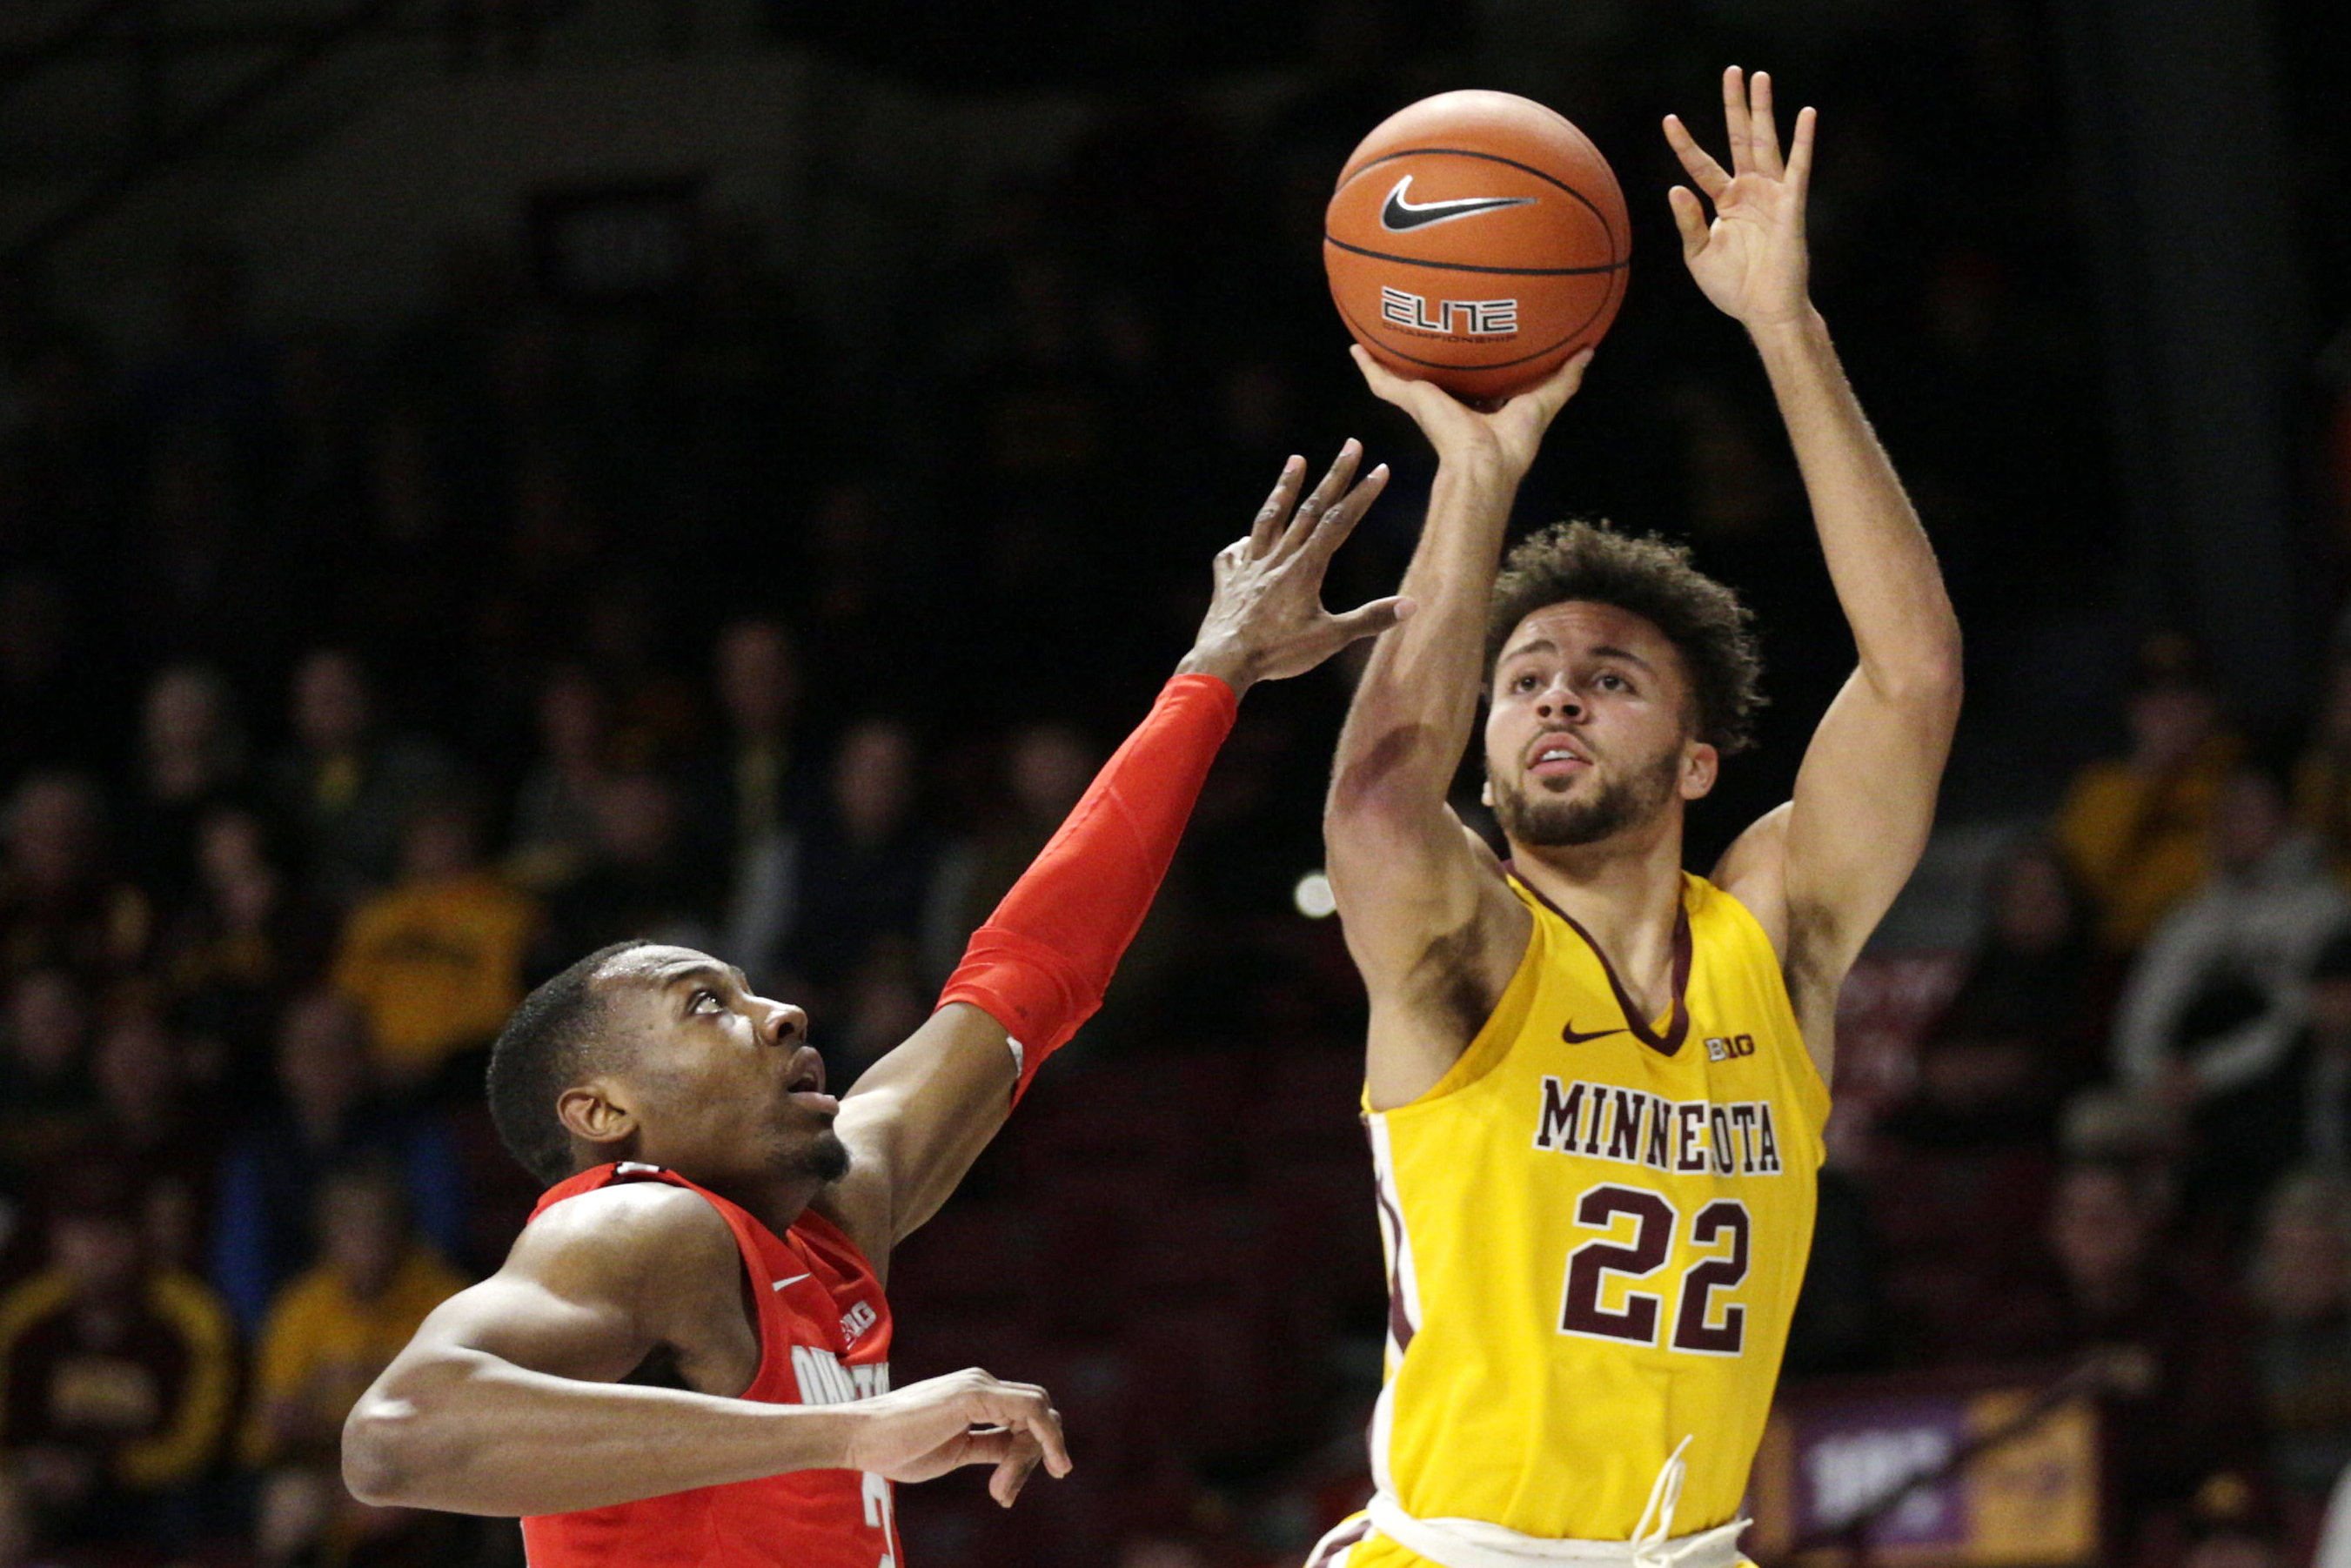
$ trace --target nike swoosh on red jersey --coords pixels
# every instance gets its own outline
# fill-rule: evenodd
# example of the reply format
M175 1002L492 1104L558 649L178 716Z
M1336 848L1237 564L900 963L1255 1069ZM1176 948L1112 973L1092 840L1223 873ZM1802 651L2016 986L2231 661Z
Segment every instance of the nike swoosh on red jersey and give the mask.
M771 1281L771 1290L779 1291L789 1285L811 1277L810 1273L805 1272L784 1279Z
M1623 1026L1589 1032L1581 1032L1574 1030L1571 1020L1562 1028L1562 1038L1564 1043L1580 1044L1617 1033L1627 1032Z

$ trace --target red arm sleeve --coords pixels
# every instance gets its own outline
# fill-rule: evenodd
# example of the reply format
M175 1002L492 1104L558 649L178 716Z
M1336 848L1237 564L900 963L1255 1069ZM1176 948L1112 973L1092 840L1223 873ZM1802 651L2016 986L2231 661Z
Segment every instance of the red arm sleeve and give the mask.
M972 938L938 1005L962 1001L979 1007L1007 1029L1020 1061L1016 1102L1043 1061L1097 1009L1118 960L1134 935L1160 885L1211 765L1238 711L1233 688L1212 675L1175 676L1163 689L1150 714L1106 764L1045 848Z

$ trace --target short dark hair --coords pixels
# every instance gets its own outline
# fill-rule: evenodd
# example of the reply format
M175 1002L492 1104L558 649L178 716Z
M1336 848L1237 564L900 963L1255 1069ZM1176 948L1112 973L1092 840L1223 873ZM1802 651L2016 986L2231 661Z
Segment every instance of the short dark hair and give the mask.
M513 1011L493 1045L486 1082L492 1118L507 1150L534 1177L550 1186L573 1174L569 1135L556 1113L557 1098L578 1081L593 1058L602 1002L593 985L597 975L611 957L648 943L636 937L606 946L584 956L534 988Z
M1571 518L1539 529L1509 551L1489 599L1486 657L1489 677L1512 632L1528 614L1552 604L1575 600L1610 604L1649 620L1677 649L1687 668L1696 704L1698 738L1728 756L1751 745L1754 716L1766 700L1760 689L1761 658L1750 612L1731 590L1697 570L1687 547L1660 538L1621 533L1604 518Z

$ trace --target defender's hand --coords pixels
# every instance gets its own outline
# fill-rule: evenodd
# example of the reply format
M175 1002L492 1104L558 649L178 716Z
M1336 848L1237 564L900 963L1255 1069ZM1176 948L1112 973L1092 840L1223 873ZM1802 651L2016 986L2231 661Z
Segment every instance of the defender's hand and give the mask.
M1677 116L1667 116L1664 133L1687 172L1715 209L1710 226L1698 195L1684 185L1671 188L1669 198L1690 274L1710 302L1754 332L1797 324L1810 314L1805 209L1817 115L1810 107L1799 111L1792 146L1783 161L1774 121L1770 77L1759 70L1748 87L1735 65L1725 71L1723 88L1732 166L1729 173L1698 145Z
M1506 480L1514 486L1532 462L1550 423L1578 389L1593 351L1587 347L1542 382L1489 410L1470 407L1432 382L1398 376L1357 345L1350 350L1372 392L1411 415L1443 462L1484 462L1497 466Z
M1412 612L1412 602L1393 595L1333 616L1322 604L1322 585L1331 558L1385 485L1389 472L1384 464L1349 489L1363 452L1359 444L1350 439L1313 494L1298 501L1305 464L1299 456L1289 459L1276 486L1258 514L1250 534L1228 546L1215 558L1215 593L1193 650L1177 672L1217 674L1239 694L1256 680L1286 678L1311 669L1351 643L1387 630Z
M1040 1458L1054 1477L1067 1476L1071 1468L1058 1415L1045 1390L1038 1385L1002 1382L974 1367L841 1407L855 1422L843 1468L878 1473L894 1481L921 1482L968 1464L993 1464L988 1490L1001 1506L1010 1506Z

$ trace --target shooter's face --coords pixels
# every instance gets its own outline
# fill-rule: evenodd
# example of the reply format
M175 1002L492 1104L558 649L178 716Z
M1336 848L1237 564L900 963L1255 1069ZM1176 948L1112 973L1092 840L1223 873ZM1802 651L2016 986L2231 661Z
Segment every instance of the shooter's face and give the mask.
M705 1184L753 1183L801 1175L830 1182L847 1170L848 1154L832 1129L839 1102L824 1092L823 1060L807 1042L807 1017L801 1009L752 994L741 972L689 948L648 946L628 950L599 981L612 1013L608 1026L626 1054L625 1063L610 1075L612 1092L634 1120L636 1158L678 1170Z
M1691 735L1692 694L1679 653L1647 619L1614 605L1569 600L1531 612L1514 630L1496 664L1486 731L1487 799L1513 844L1568 847L1600 842L1711 789L1718 754Z

